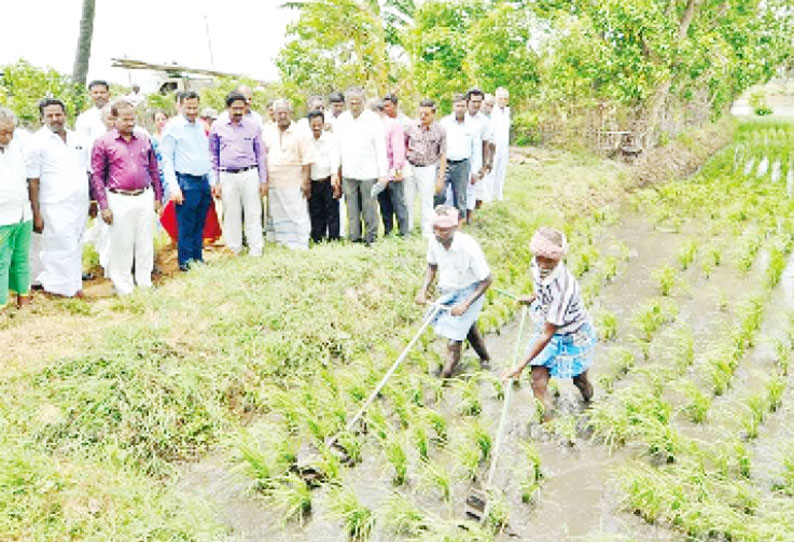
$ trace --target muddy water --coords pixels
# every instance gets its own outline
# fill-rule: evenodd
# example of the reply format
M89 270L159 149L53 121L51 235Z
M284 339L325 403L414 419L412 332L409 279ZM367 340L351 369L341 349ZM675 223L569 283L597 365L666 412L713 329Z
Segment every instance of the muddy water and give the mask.
M570 381L559 382L557 430L537 424L530 389L525 383L512 395L511 413L494 483L501 488L509 510L509 525L497 540L559 541L564 540L624 540L675 541L685 539L679 533L647 523L620 509L621 494L617 482L616 469L634 459L642 458L642 451L628 448L612 451L589 440L584 427L587 413ZM598 247L624 243L629 249L629 261L621 264L618 277L604 286L591 311L607 310L614 313L620 322L617 341L600 346L592 373L594 382L608 365L610 353L617 347L639 352L632 339L634 332L631 322L638 308L659 295L658 283L652 271L666 265L677 267L676 254L684 240L697 239L704 246L713 239L695 225L683 225L680 234L654 227L644 218L624 211L622 220L595 233ZM339 541L347 539L340 522L329 513L330 488L324 487L312 492L312 513L303 524L282 525L276 514L248 488L248 481L230 465L230 453L221 452L185 468L179 490L213 503L218 518L229 526L231 540L316 541ZM363 461L353 468L343 470L342 481L379 518L373 540L400 540L380 527L380 511L395 491L406 496L425 513L442 521L464 521L463 504L473 486L462 477L456 449L433 449L431 458L449 472L453 480L449 502L443 501L433 489L424 488L418 476L418 460L414 452L409 453L409 479L404 487L396 488L391 483L392 471L379 448L369 443L363 451ZM701 253L687 271L681 272L671 296L679 310L677 325L687 325L693 332L698 357L713 348L730 328L734 308L741 302L749 284L760 280L763 265L757 261L747 276L737 273L726 250L725 261L706 278L700 264ZM737 376L740 387L757 380L756 371L769 369L773 353L768 339L786 331L783 313L794 307L794 264L789 265L768 309L758 347L749 354ZM770 417L754 447L754 472L769 485L780 462L780 446L773 445L778 438L791 438L791 431L785 423L793 400L788 399L779 413ZM515 320L486 340L494 360L492 371L497 375L510 364L519 328ZM530 505L522 503L520 483L526 474L526 459L520 443L532 441L540 454L543 480ZM495 396L492 384L484 380L478 383L483 410L478 419L494 434L502 406ZM437 408L451 420L451 429L463 426L457 411L460 394L452 385ZM717 437L722 425L706 430L681 420L675 420L683 432L703 438ZM649 361L637 356L638 367L664 357L666 335L661 332L652 347ZM644 375L635 369L615 386L627 385ZM566 439L559 428L569 422L571 427ZM610 400L597 388L596 400ZM480 476L484 476L488 465L481 465ZM732 392L723 401L734 400ZM786 393L793 396L791 385Z

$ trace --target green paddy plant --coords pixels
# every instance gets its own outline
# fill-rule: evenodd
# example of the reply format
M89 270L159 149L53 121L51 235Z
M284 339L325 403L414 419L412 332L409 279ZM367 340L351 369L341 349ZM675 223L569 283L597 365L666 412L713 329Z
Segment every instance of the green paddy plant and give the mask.
M757 438L760 425L764 420L767 409L766 399L762 396L758 394L752 394L747 399L745 405L746 409L740 418L740 422L745 432L745 437L749 440Z
M488 496L489 500L489 508L485 523L488 528L495 533L503 531L509 523L509 515L510 507L502 492L496 491L491 491Z
M429 520L421 510L411 501L405 496L395 493L388 500L384 506L382 517L385 528L392 533L398 535L415 537L419 537L426 533L430 528Z
M476 479L478 475L481 462L481 452L474 442L467 440L456 447L456 458L463 470L466 479L472 481Z
M375 516L372 510L362 504L354 493L349 488L343 487L337 487L333 491L329 499L329 510L332 516L342 520L347 534L351 541L360 542L365 542L370 540L375 524Z
M774 489L790 497L794 497L794 442L789 442L785 447L783 452L782 463L778 481L773 486Z
M668 301L656 299L652 301L641 308L634 318L634 323L640 332L643 340L649 343L653 336L662 326L675 320L678 314L678 309L674 304Z
M429 456L429 437L427 431L427 427L423 420L420 419L412 425L411 436L414 446L421 460L427 460Z
M449 472L440 464L432 460L421 462L419 486L424 490L433 490L438 492L439 497L443 500L448 502L451 496L452 478Z
M437 444L444 445L448 440L448 422L444 415L432 409L427 409L427 420L435 435L434 439Z
M618 325L618 320L616 315L610 311L604 311L599 315L597 327L602 341L609 341L613 340L617 337Z
M482 404L480 398L477 378L471 378L469 379L456 381L455 386L460 391L460 400L459 413L465 416L478 416L482 411Z
M654 279L658 282L660 294L665 297L669 296L676 285L678 281L677 271L672 266L665 266L654 271L653 274Z
M782 339L775 339L775 346L776 360L779 374L783 376L788 376L791 356L791 350L789 345Z
M770 378L765 385L766 397L766 403L770 412L776 412L781 405L787 382L783 376L777 375Z
M311 490L305 480L298 476L290 473L278 478L267 491L267 503L280 512L283 522L297 521L301 525L306 517L310 514L312 507Z
M768 252L769 254L769 261L765 276L765 285L768 289L772 289L778 284L786 266L785 256L781 250L776 247L771 247Z
M682 270L687 270L694 260L697 252L697 243L693 240L688 240L679 250L677 254L677 260Z
M393 484L399 486L403 485L406 481L408 466L408 460L404 445L396 434L389 434L382 444L384 452L388 461L394 469L392 480Z
M470 426L469 433L469 438L476 444L477 448L480 452L480 460L485 461L489 458L492 445L492 439L490 434L486 428L479 422L475 422Z
M712 402L711 397L701 391L701 389L689 380L685 380L680 386L687 400L683 408L683 410L689 419L694 423L701 424L705 422Z
M243 432L237 440L236 445L237 459L253 482L253 488L258 491L263 491L270 487L271 483L271 478L274 473L273 459L251 435L247 432Z
M526 470L521 479L520 486L522 502L526 504L530 503L540 486L543 476L541 468L541 459L539 451L533 442L528 440L523 440L519 443L523 456L523 460L520 465Z
M715 246L710 249L708 253L708 259L714 267L720 266L722 258L722 251L720 247Z
M729 388L732 380L735 366L730 358L722 356L709 360L708 367L708 376L710 380L713 394L717 396L723 395Z
M636 366L636 359L635 354L630 350L622 347L614 350L611 357L614 361L615 373L616 375L625 376Z

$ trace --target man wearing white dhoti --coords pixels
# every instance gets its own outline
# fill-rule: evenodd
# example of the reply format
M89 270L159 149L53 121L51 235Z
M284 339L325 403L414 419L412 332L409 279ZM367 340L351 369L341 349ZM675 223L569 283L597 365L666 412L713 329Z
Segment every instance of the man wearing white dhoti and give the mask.
M492 180L492 194L494 199L499 200L503 199L503 189L505 180L508 161L509 147L509 137L511 122L511 113L508 105L509 93L506 88L501 87L495 90L496 101L496 105L493 109L491 116L491 121L495 147L494 150Z
M33 257L39 257L41 268L35 279L47 292L68 297L82 296L82 236L87 217L89 201L89 184L87 175L88 151L83 140L74 132L65 128L66 115L64 103L54 98L46 98L39 103L41 119L44 126L32 136L26 154L26 167L31 196L33 219L34 238L31 248Z
M291 119L291 104L285 100L276 100L273 105L276 124L263 128L263 141L267 152L268 202L268 238L291 249L308 249L311 224L307 201L311 193L311 165L315 160L315 150L310 135L298 129Z

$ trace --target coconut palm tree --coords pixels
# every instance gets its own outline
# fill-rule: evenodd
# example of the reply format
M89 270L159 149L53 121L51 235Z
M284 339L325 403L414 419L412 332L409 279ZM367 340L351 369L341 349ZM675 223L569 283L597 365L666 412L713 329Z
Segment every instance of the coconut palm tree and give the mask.
M81 21L78 41L72 75L72 83L83 86L86 84L86 80L90 57L95 11L95 0L83 0Z

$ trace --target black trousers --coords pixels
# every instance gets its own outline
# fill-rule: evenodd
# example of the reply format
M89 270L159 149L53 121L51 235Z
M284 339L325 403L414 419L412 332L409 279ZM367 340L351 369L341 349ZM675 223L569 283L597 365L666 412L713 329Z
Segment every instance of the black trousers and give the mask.
M338 240L340 236L340 211L339 200L333 198L333 189L329 178L318 181L311 181L311 194L308 202L311 225L311 237L314 242L318 242L325 239L332 240Z
M394 218L396 215L399 233L404 236L408 234L408 212L404 194L404 181L390 181L384 191L378 194L378 198L382 220L384 227L384 235L389 235L392 231L394 227Z

